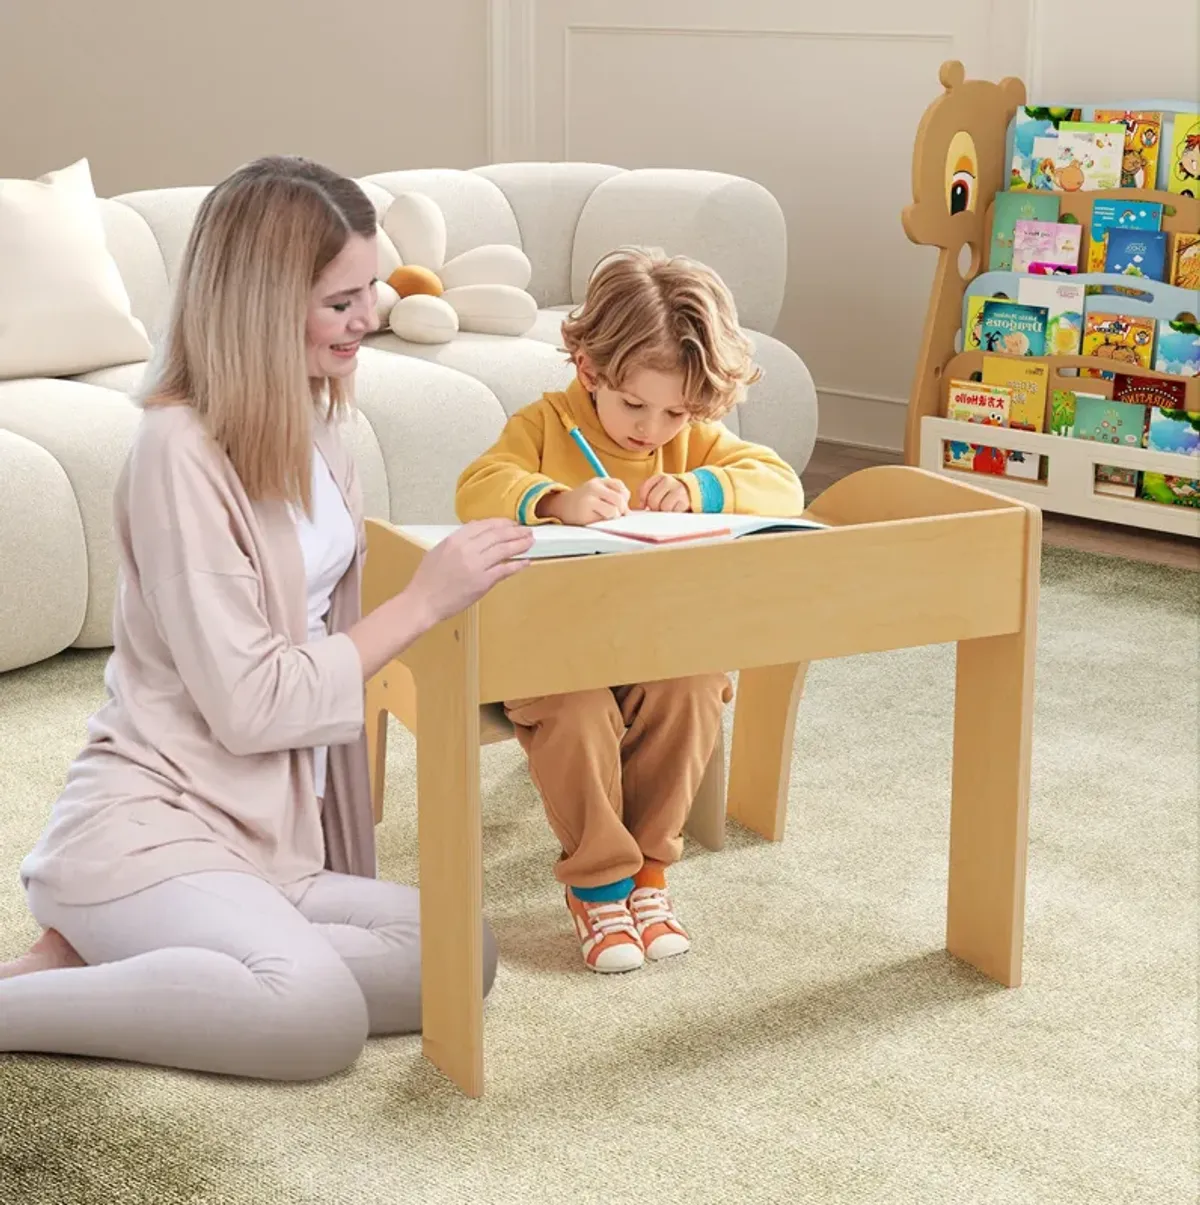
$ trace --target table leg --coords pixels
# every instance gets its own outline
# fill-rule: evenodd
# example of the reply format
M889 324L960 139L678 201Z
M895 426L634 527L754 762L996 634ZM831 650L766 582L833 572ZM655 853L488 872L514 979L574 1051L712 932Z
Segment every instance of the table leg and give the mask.
M481 823L479 769L479 688L477 642L477 613L473 607L429 633L417 674L417 767L422 979L423 1053L469 1096L478 1097L483 1093L483 944Z
M368 681L365 693L365 736L367 748L371 802L373 815L376 825L382 820L384 792L386 774L387 716L385 693L380 674Z
M1036 586L1025 629L1011 635L959 642L957 654L946 949L998 982L1011 987L1021 983L1024 930L1028 806L1032 733Z
M742 825L773 841L783 839L797 707L801 696L807 663L792 663L740 671L738 679L728 793L728 815Z

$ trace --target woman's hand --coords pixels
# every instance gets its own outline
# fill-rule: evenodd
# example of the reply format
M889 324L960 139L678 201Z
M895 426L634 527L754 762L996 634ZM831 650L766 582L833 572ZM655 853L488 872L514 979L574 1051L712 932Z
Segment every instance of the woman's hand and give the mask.
M460 612L478 600L496 584L526 567L528 561L516 560L532 546L533 536L531 529L506 519L493 519L468 523L427 552L408 587L400 597L407 596L411 604L429 617L432 625Z
M469 523L427 552L407 588L361 619L348 633L359 653L365 682L432 627L474 603L498 582L522 570L530 562L511 559L520 557L533 545L533 531L510 520L496 519Z

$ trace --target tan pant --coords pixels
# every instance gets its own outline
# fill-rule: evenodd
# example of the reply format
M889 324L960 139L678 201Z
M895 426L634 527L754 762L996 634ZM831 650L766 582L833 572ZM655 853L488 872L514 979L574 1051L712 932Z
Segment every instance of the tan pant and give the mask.
M554 873L563 884L579 887L599 887L636 874L646 862L669 865L680 859L684 824L717 740L723 707L733 696L726 674L711 675L511 701L504 706L530 762L531 775L542 797L549 822L564 851Z

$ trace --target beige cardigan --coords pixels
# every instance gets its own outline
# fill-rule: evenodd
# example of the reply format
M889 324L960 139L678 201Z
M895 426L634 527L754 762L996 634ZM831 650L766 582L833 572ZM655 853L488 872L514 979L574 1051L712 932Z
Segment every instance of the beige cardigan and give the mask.
M44 883L63 904L110 901L175 876L205 870L246 870L281 886L328 869L374 877L374 830L369 800L361 661L345 630L359 618L363 537L361 497L354 466L334 427L316 420L313 434L359 530L358 554L333 594L328 637L307 644L306 579L296 528L284 502L251 502L227 458L213 445L191 407L179 406L146 411L115 491L115 518L121 566L114 612L114 650L105 672L108 700L88 723L88 742L74 763L45 833L21 866L22 879ZM312 747L330 745L328 779L323 809L313 790Z

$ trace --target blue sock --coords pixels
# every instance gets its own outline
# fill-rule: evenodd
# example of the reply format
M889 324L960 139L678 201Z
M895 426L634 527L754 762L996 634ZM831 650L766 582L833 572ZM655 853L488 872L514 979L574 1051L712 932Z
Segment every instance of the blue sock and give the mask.
M634 882L632 878L627 877L613 883L589 888L570 886L570 891L575 897L587 902L606 902L626 899L634 889Z

